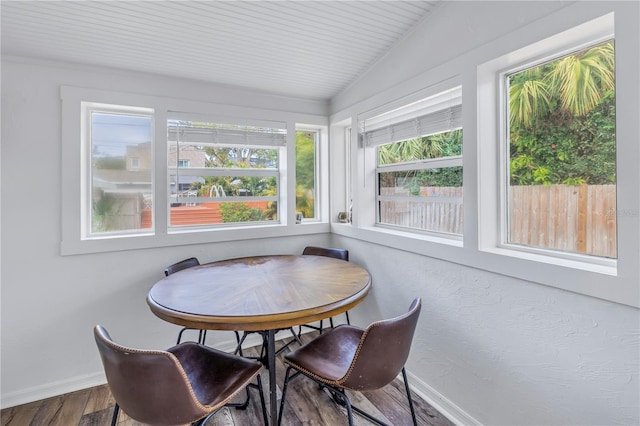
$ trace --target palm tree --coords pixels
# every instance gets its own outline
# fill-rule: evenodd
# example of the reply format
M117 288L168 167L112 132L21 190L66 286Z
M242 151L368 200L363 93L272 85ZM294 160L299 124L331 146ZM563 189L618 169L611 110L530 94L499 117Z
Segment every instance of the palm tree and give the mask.
M510 121L512 128L529 127L554 109L557 103L563 112L576 116L583 116L600 103L607 94L615 89L614 72L614 48L613 41L609 41L580 52L559 59L509 76L509 95Z
M609 41L570 55L509 75L510 169L511 184L530 185L562 183L566 184L606 182L615 181L615 131L615 106L614 51L613 41ZM600 135L595 138L596 131Z
M445 141L438 135L407 140L400 142L380 146L378 152L380 165L409 161L442 157L445 147Z

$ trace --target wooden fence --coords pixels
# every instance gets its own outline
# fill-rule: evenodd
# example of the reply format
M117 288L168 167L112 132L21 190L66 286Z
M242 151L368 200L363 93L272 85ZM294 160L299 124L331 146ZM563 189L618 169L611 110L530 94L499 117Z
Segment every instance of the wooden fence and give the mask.
M511 186L509 205L510 210L509 243L615 258L617 257L616 220L616 185L551 185L549 186ZM383 188L383 195L399 196L398 201L381 201L380 206L380 222L431 231L458 234L463 234L463 188L426 187L420 190L421 197L410 197L404 188Z

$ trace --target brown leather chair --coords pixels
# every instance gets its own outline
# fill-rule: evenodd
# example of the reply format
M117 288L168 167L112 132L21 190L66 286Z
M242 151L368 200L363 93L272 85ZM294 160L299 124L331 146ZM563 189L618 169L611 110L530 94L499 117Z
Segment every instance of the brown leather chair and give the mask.
M344 249L332 248L327 248L312 246L308 246L304 248L302 255L309 255L322 256L329 257L346 261L349 261L349 254L348 250ZM322 334L323 328L323 320L320 320L319 325L320 326L316 326L308 324L304 324L300 326L298 334L301 334L302 327L305 327L317 330ZM345 311L346 319L348 324L350 324L350 320L348 311ZM331 328L334 328L333 317L329 319Z
M263 369L260 363L220 351L192 342L187 342L174 346L166 351L133 349L116 344L104 328L99 325L94 327L95 340L101 357L110 390L116 402L111 424L115 426L120 408L136 421L155 425L174 425L191 423L202 425L221 408L229 404L238 393L253 386L259 390L265 424L268 424L266 409L259 372ZM251 382L257 378L257 385Z
M297 349L284 356L287 367L283 389L278 422L281 423L287 388L289 381L301 374L305 375L330 391L335 401L347 407L349 425L353 425L352 409L373 422L380 424L384 423L351 404L344 390L359 391L372 391L383 387L393 381L398 374L402 373L413 422L417 426L413 404L404 366L407 360L421 308L421 299L417 298L412 303L407 313L398 317L372 323L365 330L349 325L341 325L321 335Z

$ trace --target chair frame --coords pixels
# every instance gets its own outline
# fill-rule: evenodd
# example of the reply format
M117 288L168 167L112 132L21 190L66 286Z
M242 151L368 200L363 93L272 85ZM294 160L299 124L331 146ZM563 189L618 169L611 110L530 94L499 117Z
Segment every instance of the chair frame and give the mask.
M199 260L195 257L191 257L170 265L166 267L164 271L165 277L170 275L181 271L187 269L200 265ZM182 336L185 331L191 330L198 331L198 338L197 343L205 345L207 330L198 329L189 327L183 327L179 332L176 344L181 344ZM239 339L238 333L236 331L236 338Z
M349 252L347 249L329 248L314 246L306 246L303 250L302 255L309 255L329 257L345 261L349 261ZM303 324L299 326L298 333L298 338L302 332L302 327L304 327L319 331L321 335L323 331L323 322L322 318L319 322L319 326L308 324ZM344 313L346 317L347 324L351 325L350 321L349 312L345 311ZM330 328L334 329L333 317L329 317Z
M299 375L305 376L319 385L320 389L328 389L335 402L340 405L346 406L349 425L353 426L353 410L372 422L382 426L392 426L375 417L356 406L352 404L346 393L345 388L337 387L318 380L314 377L297 370L292 375L289 371L296 368L289 366L286 371L282 393L280 408L278 418L278 425L281 425L285 396L289 382ZM417 421L414 406L405 368L403 366L402 371L402 375L409 406L414 426L417 426Z
M358 392L373 390L376 388L366 389L355 389L351 388L347 385L340 385L348 382L352 371L357 366L360 353L370 331L375 327L393 321L410 319L406 317L418 315L421 308L421 300L418 298L412 302L408 312L397 317L375 322L371 324L364 330L360 329L362 332L357 348L350 363L350 368L342 378L335 380L326 379L311 371L299 366L295 366L285 358L285 363L287 366L282 393L278 418L278 425L281 424L287 390L289 382L300 375L305 376L319 385L321 389L328 389L334 401L340 405L346 406L349 424L353 426L353 411L355 411L372 422L384 426L389 426L388 424L357 407L353 405L346 394L346 390L350 390ZM406 393L413 423L414 426L418 426L413 402L405 368L403 364L400 371L403 378ZM343 325L336 328L347 327L355 328L347 325ZM415 328L412 332L412 337L415 332ZM296 371L291 375L292 369ZM402 363L406 362L406 358ZM417 316L415 320L417 323Z
M198 400L193 392L191 383L177 354L172 353L172 349L177 349L184 346L178 345L165 351L161 350L147 350L130 348L119 344L114 341L103 327L96 325L94 328L94 335L97 344L99 342L113 351L120 353L139 354L166 358L171 360L178 372L183 378L184 383L189 390L193 399L203 408L207 406ZM258 371L256 374L256 383L251 382L246 384L245 389L247 396L245 403L236 403L228 402L213 409L201 418L193 421L191 425L203 425L222 408L227 407L235 407L238 409L244 409L248 407L249 399L249 388L258 389L261 403L263 418L265 425L269 425L261 377ZM116 426L120 410L120 404L116 401L112 415L111 426ZM181 345L195 345L213 350L200 344L192 342L186 342ZM231 396L227 396L228 400L232 399L236 395L235 391ZM102 358L102 350L99 343L98 348Z

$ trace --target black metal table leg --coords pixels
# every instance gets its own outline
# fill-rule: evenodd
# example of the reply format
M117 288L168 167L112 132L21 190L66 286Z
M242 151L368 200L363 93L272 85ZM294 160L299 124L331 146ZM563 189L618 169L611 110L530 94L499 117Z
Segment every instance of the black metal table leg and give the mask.
M277 421L277 401L276 378L275 355L275 330L268 330L267 345L267 366L269 374L269 386L270 408L270 424L275 425Z

